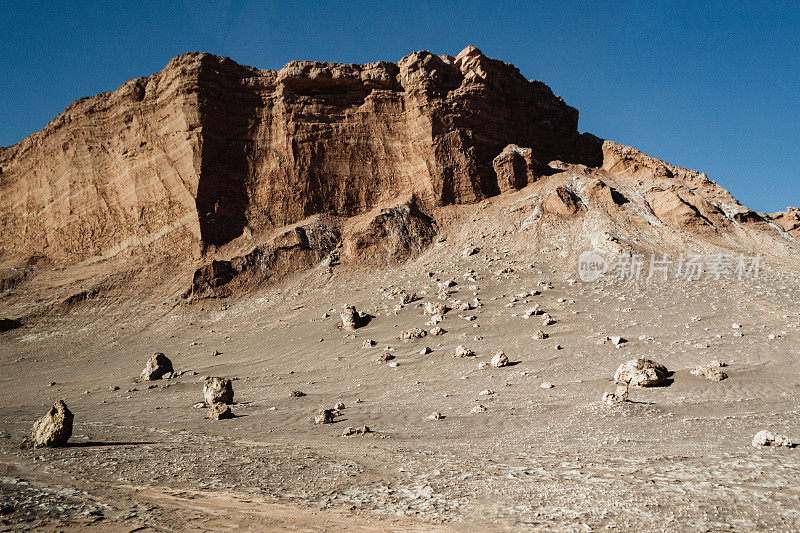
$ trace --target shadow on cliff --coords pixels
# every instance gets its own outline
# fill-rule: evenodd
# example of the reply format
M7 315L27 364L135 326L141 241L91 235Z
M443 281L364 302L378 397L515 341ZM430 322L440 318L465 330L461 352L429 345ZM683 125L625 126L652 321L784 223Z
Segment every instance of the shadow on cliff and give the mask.
M214 56L206 56L198 74L199 108L202 126L201 163L196 203L203 246L220 246L241 235L247 223L246 212L249 202L247 187L250 169L248 158L253 143L251 135L252 120L261 104L257 94L244 88L241 81L249 74L247 70L232 61Z

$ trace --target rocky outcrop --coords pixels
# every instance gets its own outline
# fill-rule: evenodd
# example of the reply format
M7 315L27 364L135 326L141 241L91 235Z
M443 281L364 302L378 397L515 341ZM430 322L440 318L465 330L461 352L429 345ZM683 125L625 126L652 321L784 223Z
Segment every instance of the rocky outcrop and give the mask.
M790 206L783 212L779 212L765 215L767 219L777 225L783 231L795 238L800 239L800 208Z
M416 202L411 200L366 216L366 220L352 229L343 242L342 260L357 265L385 266L403 262L420 254L431 244L438 230L437 223L418 208Z
M285 275L292 272L309 268L326 259L341 244L340 231L336 224L321 217L313 217L303 223L291 227L265 242L254 247L248 252L242 255L237 255L228 260L213 260L195 270L191 284L184 296L197 298L222 297L230 295L234 289L243 285L256 285Z
M528 148L536 161L577 160L583 151L577 129L578 114L542 83L525 79L514 66L486 57L477 48L468 47L455 57L416 51L399 61L354 65L293 61L279 71L257 70L211 54L191 53L175 57L164 70L149 77L130 80L115 91L76 101L39 132L0 152L0 262L23 263L34 254L65 265L93 257L108 257L136 247L185 257L218 248L247 233L261 235L321 213L344 217L366 213L389 199L414 195L421 210L446 204L474 202L500 192L492 161L510 144Z
M577 215L581 213L585 210L578 196L573 192L567 188L563 187L556 187L549 195L544 202L543 207L546 212L561 217L569 217Z

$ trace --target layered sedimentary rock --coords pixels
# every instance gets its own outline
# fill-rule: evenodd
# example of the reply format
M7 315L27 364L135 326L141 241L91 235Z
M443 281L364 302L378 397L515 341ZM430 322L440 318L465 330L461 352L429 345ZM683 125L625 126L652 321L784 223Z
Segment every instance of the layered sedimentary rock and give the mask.
M364 213L391 199L413 195L422 210L452 203L473 202L501 192L492 162L509 143L528 149L533 159L576 161L596 153L577 132L578 113L540 82L526 80L515 67L487 57L470 46L455 57L416 52L398 61L356 65L293 61L279 71L254 69L211 54L191 53L176 57L159 74L126 82L118 90L76 101L41 130L14 146L0 150L0 262L9 263L46 259L58 263L73 263L96 256L110 256L134 247L196 254L222 246L246 232L267 232L320 213L346 217Z

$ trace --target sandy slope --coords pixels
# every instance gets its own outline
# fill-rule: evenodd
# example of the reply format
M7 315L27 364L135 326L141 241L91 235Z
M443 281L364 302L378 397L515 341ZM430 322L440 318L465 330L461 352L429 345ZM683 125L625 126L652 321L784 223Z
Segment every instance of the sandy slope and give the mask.
M130 294L118 288L0 336L0 408L3 522L4 529L78 529L90 525L99 530L318 530L519 529L582 530L608 528L640 530L800 529L800 452L796 449L753 449L749 442L759 429L773 429L800 441L798 422L800 293L797 271L768 263L757 281L619 282L573 283L576 251L517 228L508 211L528 190L471 209L452 208L440 242L416 261L383 272L317 268L277 286L234 299L187 302L144 293L146 273L132 274ZM670 387L632 390L632 403L610 408L599 402L620 362L642 355L661 362L675 373ZM34 420L57 398L63 398L77 417L72 447L24 452L16 447ZM403 343L400 331L426 325L418 303L437 299L438 281L456 280L448 301L480 299L481 307L470 311L451 310L441 325L448 333ZM204 375L234 377L236 419L210 422L193 404L201 400ZM155 350L166 353L184 375L149 387L132 381ZM352 334L339 330L336 308L347 302L375 317ZM717 358L728 362L728 379L715 384L688 374L691 368ZM315 426L310 422L317 410L342 400L347 407L333 425ZM397 300L387 297L393 286L419 294L420 300L396 310ZM477 367L502 349L516 365L498 369ZM558 322L544 327L539 317L521 317L536 302ZM370 436L340 437L345 426L371 426ZM394 348L396 367L375 361L387 346ZM458 344L475 350L476 358L453 358ZM630 341L617 348L602 339L619 334ZM481 247L480 253L466 258L460 252L470 243ZM176 294L180 287L153 284L165 293ZM550 333L544 341L531 338L538 328ZM435 410L446 416L440 421L426 419ZM363 348L365 339L375 339L377 347ZM537 289L540 295L511 298ZM474 268L476 282L463 279ZM289 397L296 388L308 396ZM479 403L486 412L469 413Z

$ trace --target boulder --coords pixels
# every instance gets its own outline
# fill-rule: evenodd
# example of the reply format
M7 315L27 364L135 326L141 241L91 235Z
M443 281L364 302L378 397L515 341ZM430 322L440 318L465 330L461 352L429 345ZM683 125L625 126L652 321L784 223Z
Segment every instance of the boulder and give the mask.
M334 409L321 409L317 416L315 417L314 422L316 424L329 424L333 422L335 417Z
M787 436L773 433L766 430L761 430L753 437L752 446L757 447L777 446L790 447L794 447L795 445Z
M233 402L234 394L231 380L226 378L214 377L208 377L204 383L204 398L207 405L211 405L217 403L231 404Z
M57 447L66 445L68 440L72 434L74 415L67 407L63 400L57 400L47 413L36 421L33 426L30 437L26 438L22 444L24 448Z
M359 327L362 321L361 317L354 306L350 305L345 305L340 309L340 314L342 322L342 329L349 330L353 330Z
M666 384L670 374L665 366L648 359L642 358L628 361L620 365L615 374L614 378L616 383L624 384L632 386L649 387Z
M504 352L501 351L494 355L490 362L491 366L498 368L506 366L509 364L509 359Z
M215 420L230 419L235 417L231 410L229 405L225 403L219 402L214 402L209 405L206 417L208 419Z
M510 144L505 147L501 153L494 158L492 162L493 168L497 177L497 182L500 192L522 188L536 180L541 173L542 166L533 156L532 148L522 148L514 144Z
M162 378L166 374L174 372L173 366L171 360L162 353L156 351L148 360L144 369L139 377L139 381L157 380Z
M470 349L460 344L455 350L454 357L460 358L467 357L472 357L476 354Z

